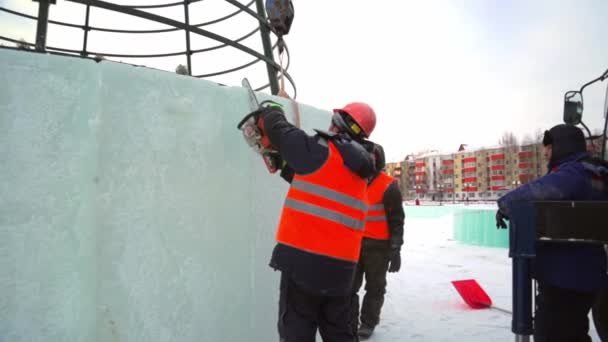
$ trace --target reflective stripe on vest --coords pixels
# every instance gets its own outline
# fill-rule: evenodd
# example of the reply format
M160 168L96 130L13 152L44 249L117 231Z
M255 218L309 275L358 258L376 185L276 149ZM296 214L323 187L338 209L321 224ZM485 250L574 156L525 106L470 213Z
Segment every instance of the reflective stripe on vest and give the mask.
M327 161L318 171L308 175L295 175L293 179L285 201L277 235L277 242L298 249L311 253L353 262L358 261L367 208L366 190L367 182L345 167L341 156L334 144L330 140L328 144L329 152Z
M384 173L380 173L372 182L368 187L367 195L370 206L367 214L364 235L365 237L382 240L388 240L390 237L389 229L383 201L384 194L387 188L396 180Z
M365 222L361 220L354 219L349 216L338 213L313 204L311 204L288 198L287 198L285 202L285 207L293 209L305 213L332 221L343 225L352 229L359 230L363 230L365 226Z

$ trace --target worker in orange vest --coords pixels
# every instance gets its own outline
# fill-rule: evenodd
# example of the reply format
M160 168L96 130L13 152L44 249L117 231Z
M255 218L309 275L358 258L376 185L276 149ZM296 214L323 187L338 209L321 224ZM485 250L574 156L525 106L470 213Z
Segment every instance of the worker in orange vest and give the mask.
M261 117L263 133L279 153L281 159L276 164L282 167L281 176L291 184L285 200L276 236L277 243L272 254L270 266L281 273L278 328L281 341L296 342L314 342L318 329L324 341L335 342L354 342L357 338L351 324L352 285L360 250L367 209L367 180L374 172L373 158L360 143L374 130L376 118L373 109L365 103L352 103L334 111L329 132L317 130L315 135L311 136L287 121L282 108L272 105L262 109Z
M397 179L390 176L383 171L385 164L384 151L380 145L372 144L374 157L377 171L369 181L367 193L369 206L360 256L355 278L353 301L354 320L353 325L357 326L359 322L359 298L357 293L361 287L364 277L366 282L360 317L361 324L358 328L358 335L361 340L368 339L373 333L375 326L380 322L380 315L387 283L386 278L387 272L399 272L401 264L400 250L403 243L404 210L402 204L402 198Z

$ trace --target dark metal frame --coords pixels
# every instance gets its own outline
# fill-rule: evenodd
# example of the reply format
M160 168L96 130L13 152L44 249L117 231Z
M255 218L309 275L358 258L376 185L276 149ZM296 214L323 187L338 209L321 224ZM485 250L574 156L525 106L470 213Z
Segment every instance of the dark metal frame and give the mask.
M92 56L98 56L132 58L153 58L186 55L188 74L193 77L202 78L221 75L241 70L262 61L266 64L268 75L268 83L255 90L260 90L270 87L271 93L276 95L279 90L277 77L281 70L279 65L274 61L273 52L277 45L271 43L271 33L274 33L265 16L263 0L252 0L245 5L235 0L224 0L228 3L237 8L237 10L223 17L195 25L190 24L189 4L204 0L185 0L164 4L135 6L121 5L99 0L65 0L86 6L84 25L79 25L55 21L48 19L50 5L55 4L55 0L32 0L39 3L39 11L37 17L0 7L0 11L27 18L37 21L36 44L16 40L0 35L0 40L35 47L36 51L64 55L77 55L84 58ZM149 34L178 31L182 29L185 33L186 51L151 54L116 54L88 51L87 47L89 31L98 31L131 34ZM206 74L192 75L192 55L198 53L224 48L229 46L244 52L256 58L242 65L228 69ZM147 30L125 30L94 27L89 25L90 11L91 7L100 8L146 19L172 27L167 29ZM254 30L235 40L229 39L201 28L233 17L244 12L253 18L259 23ZM46 46L48 23L82 29L84 33L82 50L74 50L58 47ZM181 22L141 10L144 9L170 7L184 5L185 22ZM196 34L216 41L222 44L202 49L192 50L190 42L191 34ZM264 51L261 53L239 43L260 31ZM287 71L289 67L289 51L287 51L288 58L287 66L283 70L284 76L290 83L294 90L294 99L297 95L295 83ZM256 11L249 9L256 2Z
M515 342L529 342L534 332L533 321L533 299L535 290L532 285L532 263L536 255L536 243L542 238L544 243L564 244L579 243L602 245L608 244L608 231L601 229L601 223L608 208L608 202L578 201L538 201L534 202L517 202L513 204L509 225L509 256L512 260L512 296L513 312L511 330L515 335ZM551 218L550 222L546 218Z

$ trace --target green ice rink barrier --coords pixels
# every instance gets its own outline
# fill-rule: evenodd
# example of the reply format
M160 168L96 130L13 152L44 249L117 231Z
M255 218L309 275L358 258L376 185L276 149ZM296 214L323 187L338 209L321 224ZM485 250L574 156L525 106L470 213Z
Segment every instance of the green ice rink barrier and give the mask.
M487 210L463 209L454 213L453 228L454 239L467 244L494 247L502 247L507 248L509 241L507 229L496 229L495 220L495 210Z
M483 208L477 209L462 205L424 205L420 206L410 205L404 205L406 218L426 218L431 219L440 218L449 215L453 215L453 235L455 240L467 244L483 246L508 248L508 230L504 229L496 229L495 222L495 216L496 210Z
M457 206L449 206L445 205L441 206L437 205L428 206L424 206L406 205L405 207L404 205L406 218L437 218L442 217L446 215L450 215L457 211L463 210Z

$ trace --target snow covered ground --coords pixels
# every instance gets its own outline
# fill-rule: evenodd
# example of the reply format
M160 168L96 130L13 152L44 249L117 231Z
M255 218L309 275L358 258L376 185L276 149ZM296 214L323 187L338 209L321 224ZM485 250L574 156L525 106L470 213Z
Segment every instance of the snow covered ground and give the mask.
M401 341L430 341L434 342L451 341L483 342L492 341L513 341L515 336L510 332L511 316L496 310L471 310L463 301L449 281L464 279L476 279L492 299L495 306L511 311L511 268L507 249L472 246L466 245L452 240L452 217L449 215L438 219L406 219L405 229L405 244L402 255L403 264L400 272L396 274L389 274L387 293L380 323L370 341L378 342ZM593 330L591 334L594 342L600 342Z

